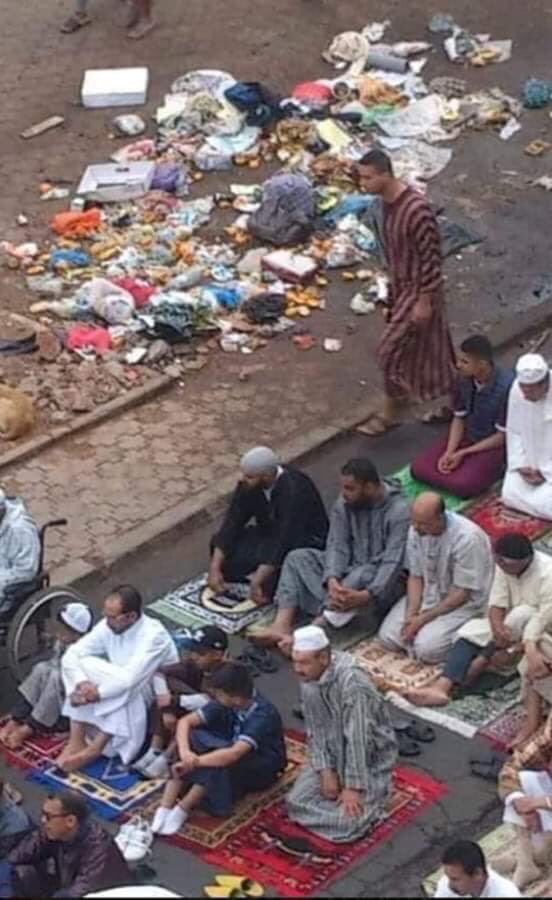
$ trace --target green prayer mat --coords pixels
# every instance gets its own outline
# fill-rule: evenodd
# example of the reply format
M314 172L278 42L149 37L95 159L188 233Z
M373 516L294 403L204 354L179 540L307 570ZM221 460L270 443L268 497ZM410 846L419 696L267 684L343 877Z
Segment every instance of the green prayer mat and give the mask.
M447 508L452 511L457 511L462 509L472 501L459 498L443 490L417 480L411 475L410 464L389 476L400 481L404 496L409 500L414 500L421 493L427 491L432 491L438 493L443 499Z

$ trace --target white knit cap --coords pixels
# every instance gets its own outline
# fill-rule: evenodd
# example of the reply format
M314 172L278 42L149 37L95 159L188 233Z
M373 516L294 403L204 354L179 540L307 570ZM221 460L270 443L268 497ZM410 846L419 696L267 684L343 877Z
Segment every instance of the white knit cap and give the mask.
M64 624L73 630L83 635L90 630L93 620L92 614L89 608L83 603L77 602L73 602L66 605L60 612L60 618Z
M301 652L316 652L324 649L328 647L330 642L326 633L320 626L310 625L295 630L293 637L293 650Z
M250 450L243 455L240 462L240 467L245 475L254 476L261 474L268 470L277 468L279 464L279 460L275 452L270 448L263 446L259 446Z
M533 353L527 353L519 358L516 365L516 372L519 383L526 385L531 385L536 384L544 380L549 372L549 367L542 355Z

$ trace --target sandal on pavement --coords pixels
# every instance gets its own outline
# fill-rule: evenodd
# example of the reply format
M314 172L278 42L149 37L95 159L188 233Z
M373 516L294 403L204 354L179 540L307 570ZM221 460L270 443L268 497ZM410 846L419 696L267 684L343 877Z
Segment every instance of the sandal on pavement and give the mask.
M415 757L421 755L421 749L415 741L408 737L404 731L397 731L396 734L399 755L405 757Z
M274 658L266 648L252 644L243 651L243 657L264 674L271 674L277 672L279 668L278 664Z
M246 896L251 897L264 897L264 888L260 883L245 877L240 876L223 874L214 876L216 881L220 886L236 889Z
M365 422L357 426L355 430L359 433L368 436L381 436L385 434L389 431L397 427L402 423L388 419L382 413L376 413Z
M75 33L82 28L91 23L92 19L86 14L79 16L75 14L69 17L63 24L60 29L61 32L67 34Z
M414 720L412 720L405 730L406 735L413 740L422 743L431 743L435 741L436 737L435 731L431 726L422 724Z
M497 757L493 757L492 759L487 761L479 760L472 760L470 763L470 768L471 774L489 781L496 783L498 780L500 772L503 766L503 762Z

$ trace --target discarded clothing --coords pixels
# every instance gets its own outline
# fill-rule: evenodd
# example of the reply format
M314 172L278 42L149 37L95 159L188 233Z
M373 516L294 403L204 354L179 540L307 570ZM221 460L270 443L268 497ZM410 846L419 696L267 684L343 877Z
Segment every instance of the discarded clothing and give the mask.
M477 233L460 224L443 219L440 219L438 223L441 240L441 254L443 259L453 254L457 253L465 247L482 242L485 239Z
M250 321L256 324L263 324L276 321L283 314L286 307L286 298L280 294L263 293L252 297L244 301L241 305L241 309Z
M249 217L248 230L259 240L277 245L294 244L301 243L308 239L314 227L315 213L315 204L313 188L308 180L303 175L278 174L268 180L264 185L260 208Z
M237 109L246 113L246 125L264 127L282 116L282 111L280 107L280 98L259 82L237 82L231 87L225 90L224 95Z
M70 350L74 350L92 348L99 354L106 352L111 349L112 344L110 335L108 330L104 328L85 324L79 324L71 327L66 334L65 339L65 345Z

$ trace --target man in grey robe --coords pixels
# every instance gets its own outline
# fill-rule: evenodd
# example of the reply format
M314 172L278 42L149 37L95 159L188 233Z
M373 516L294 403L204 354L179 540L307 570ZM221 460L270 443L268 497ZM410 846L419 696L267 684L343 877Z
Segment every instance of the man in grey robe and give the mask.
M417 497L411 508L411 526L408 537L406 556L406 567L409 573L406 596L389 612L379 631L379 640L390 649L407 651L410 655L430 665L443 662L456 637L458 631L467 621L484 613L490 593L494 569L494 564L490 539L479 526L464 516L446 511L443 499L435 492L424 492Z
M409 524L409 507L401 492L400 483L393 479L381 479L374 464L367 458L351 459L343 468L341 474L341 494L334 506L331 516L329 533L325 551L307 548L292 551L286 558L276 592L277 616L269 628L249 629L250 638L266 644L278 644L289 639L297 613L317 618L314 623L342 628L361 612L366 613L366 627L375 630L392 605L403 593L403 577L404 557Z
M297 630L293 637L293 668L301 681L302 698L308 742L309 761L303 766L286 799L289 818L322 838L336 842L348 842L360 839L383 819L392 788L392 772L397 759L397 744L395 734L383 698L374 687L368 674L350 654L331 651L326 633L317 626L311 625Z
M21 499L8 496L0 488L0 615L9 612L12 601L4 595L6 588L15 582L31 580L38 572L40 553L40 544L37 527Z

